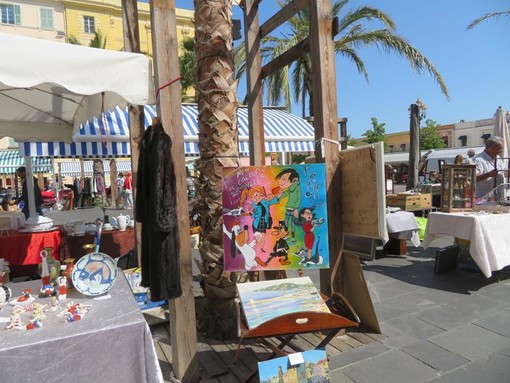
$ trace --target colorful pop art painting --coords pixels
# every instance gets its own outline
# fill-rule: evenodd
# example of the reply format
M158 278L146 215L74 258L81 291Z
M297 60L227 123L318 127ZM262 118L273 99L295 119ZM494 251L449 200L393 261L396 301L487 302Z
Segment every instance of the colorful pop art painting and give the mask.
M223 169L223 194L224 270L229 271L245 271L305 268L329 268L328 226L327 217L325 168L324 164L307 164L301 165L237 167Z

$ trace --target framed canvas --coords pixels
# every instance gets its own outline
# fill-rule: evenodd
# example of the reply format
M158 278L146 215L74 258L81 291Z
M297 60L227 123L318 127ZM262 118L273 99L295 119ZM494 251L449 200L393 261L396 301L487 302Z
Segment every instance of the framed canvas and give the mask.
M364 237L368 237L387 240L388 236L386 225L385 175L384 168L384 147L381 141L373 144L340 151L339 156L339 165L340 177L342 196L342 220L344 233Z
M297 278L293 278L255 282L238 284L237 287L243 310L246 318L248 329L252 329L267 321L280 316L292 313L307 311L325 312L329 313L330 311L312 281L309 277L301 277Z
M329 366L326 352L324 349L308 350L299 354L291 354L287 356L281 357L258 363L259 378L261 383L277 382L298 383L320 382L325 383L330 382L329 375ZM298 360L294 364L293 360Z
M227 167L223 169L223 194L224 270L229 271L245 271L305 268L329 268L328 223L327 218L325 164L308 164L301 165L237 167Z

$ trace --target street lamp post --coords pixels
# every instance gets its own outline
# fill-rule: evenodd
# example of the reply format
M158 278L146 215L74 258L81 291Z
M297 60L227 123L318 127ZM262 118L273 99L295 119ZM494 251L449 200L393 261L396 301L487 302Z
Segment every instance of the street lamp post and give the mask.
M406 190L414 189L419 182L419 169L421 153L421 128L420 130L421 120L425 118L426 106L418 97L416 103L410 105L408 109L410 113L410 139L409 162L409 172Z

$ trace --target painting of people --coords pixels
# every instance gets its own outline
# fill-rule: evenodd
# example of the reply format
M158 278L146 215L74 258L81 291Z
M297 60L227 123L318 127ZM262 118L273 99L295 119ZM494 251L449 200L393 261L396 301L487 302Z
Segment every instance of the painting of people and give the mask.
M301 165L256 166L244 167L227 167L223 169L223 196L224 267L226 271L246 271L306 268L329 268L329 256L325 169L324 164L307 164Z

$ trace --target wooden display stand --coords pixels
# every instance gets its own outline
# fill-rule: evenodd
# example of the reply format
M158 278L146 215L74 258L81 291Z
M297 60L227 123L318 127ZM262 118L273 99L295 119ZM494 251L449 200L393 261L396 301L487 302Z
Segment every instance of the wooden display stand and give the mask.
M238 310L238 323L239 339L236 359L239 357L240 347L244 339L256 339L261 344L268 348L272 351L267 360L274 358L288 355L284 348L288 347L294 352L301 352L306 351L291 341L299 334L318 332L322 334L322 339L315 349L323 348L337 335L340 330L359 326L359 319L350 305L341 294L336 293L329 298L322 296L331 311L330 313L325 312L305 311L286 314L269 320L259 325L252 329L248 329L242 317L241 310ZM244 382L249 382L259 371L254 369ZM271 342L268 338L274 338L278 340L278 344ZM348 318L340 314L348 316Z

